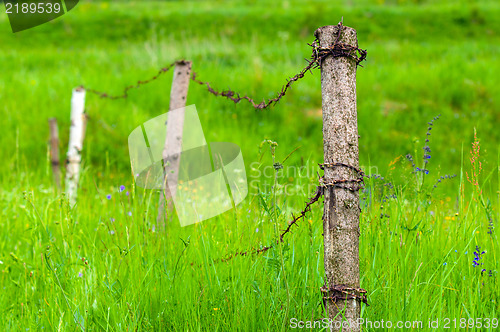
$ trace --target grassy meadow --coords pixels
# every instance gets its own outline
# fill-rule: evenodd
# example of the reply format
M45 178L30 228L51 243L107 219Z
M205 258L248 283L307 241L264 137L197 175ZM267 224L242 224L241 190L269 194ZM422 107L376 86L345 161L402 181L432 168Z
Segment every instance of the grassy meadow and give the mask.
M260 100L274 97L284 83L306 65L315 28L340 22L358 30L359 47L368 50L368 59L357 71L357 85L360 162L367 174L361 197L360 267L361 287L367 290L369 306L362 305L362 318L372 321L421 321L426 331L429 321L439 320L439 332L448 318L450 330L494 331L494 318L500 319L499 247L500 179L500 83L500 5L495 1L273 1L82 1L68 14L36 28L12 34L6 14L0 15L0 160L0 331L290 331L290 320L317 321L326 317L319 288L324 284L322 221L323 201L318 202L281 245L261 254L219 262L222 256L271 244L313 193L323 159L320 74L318 69L295 84L278 105L258 112L245 102L237 104L208 94L204 88L191 82L187 104L196 104L207 142L233 142L241 147L250 188L249 196L236 209L195 225L181 227L174 215L163 232L156 221L159 192L135 187L130 169L127 141L129 133L145 121L168 111L171 73L130 93L127 99L109 100L87 93L86 110L89 117L84 146L78 203L70 207L65 194L54 186L48 151L48 117L58 118L62 161L68 145L71 90L79 85L119 95L125 86L155 75L159 69L180 58L192 60L197 76L219 90L229 88ZM283 162L283 170L274 170L274 162ZM483 319L481 328L470 320ZM273 150L267 140L278 143ZM364 326L366 331L383 330Z

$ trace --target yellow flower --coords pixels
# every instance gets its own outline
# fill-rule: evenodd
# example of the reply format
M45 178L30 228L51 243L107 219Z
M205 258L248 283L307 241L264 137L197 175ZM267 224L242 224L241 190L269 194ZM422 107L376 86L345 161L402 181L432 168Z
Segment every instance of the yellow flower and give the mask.
M213 308L214 311L218 311L220 309L218 308Z

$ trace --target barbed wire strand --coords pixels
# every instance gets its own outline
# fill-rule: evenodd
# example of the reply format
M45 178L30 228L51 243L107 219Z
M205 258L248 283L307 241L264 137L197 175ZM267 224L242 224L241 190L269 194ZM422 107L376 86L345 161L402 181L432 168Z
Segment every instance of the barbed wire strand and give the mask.
M287 234L291 232L292 226L298 226L297 222L305 217L306 213L311 212L311 206L318 201L323 194L323 186L318 186L315 192L311 198L307 201L305 206L303 210L296 216L292 215L292 220L288 224L287 228L283 230L278 239L274 240L271 245L262 247L257 249L253 248L249 250L243 251L238 251L221 258L212 262L214 263L227 262L232 259L238 256L245 256L258 254L263 253L274 247L274 246L284 242L284 238ZM192 262L191 265L195 265Z
M224 97L232 101L236 104L243 100L247 101L256 109L262 110L278 103L286 94L289 88L296 82L304 77L307 72L312 72L312 70L321 66L321 62L327 57L347 57L355 60L357 65L366 59L367 51L354 46L345 44L340 42L341 33L343 29L342 22L339 22L337 35L335 41L331 46L324 48L319 48L319 43L317 39L308 45L312 47L312 53L310 59L305 59L308 63L300 72L287 80L286 84L282 86L281 91L277 93L276 97L259 103L247 95L241 96L241 94L230 89L219 91L213 88L209 82L200 80L197 73L193 71L190 78L194 82L205 87L210 94L217 96ZM178 63L184 63L186 60L177 60L167 66L160 69L156 75L149 79L145 80L139 80L136 84L130 85L125 87L122 94L118 95L111 95L111 94L82 86L87 92L97 95L102 98L106 98L112 100L129 98L128 92L132 89L137 89L158 79Z

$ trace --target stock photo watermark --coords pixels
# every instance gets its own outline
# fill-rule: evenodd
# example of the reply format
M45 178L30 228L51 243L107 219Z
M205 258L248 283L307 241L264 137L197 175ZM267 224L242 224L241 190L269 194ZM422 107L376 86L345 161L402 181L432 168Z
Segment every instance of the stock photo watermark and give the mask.
M379 320L372 320L364 318L352 319L348 319L341 321L334 321L328 318L312 321L305 321L294 318L290 318L290 329L330 329L334 328L339 329L397 329L439 329L470 329L491 328L496 329L499 325L499 318L445 318L428 319L427 321L418 320L394 321L381 319Z
M5 12L8 16L12 31L14 33L29 29L43 24L53 20L65 14L74 8L78 4L79 0L4 0Z
M129 135L128 142L131 166L137 186L146 189L168 189L171 194L181 226L187 226L216 216L232 209L244 200L248 193L248 188L244 162L242 154L238 145L228 142L206 142L200 120L195 106L191 105L181 109L173 110L152 119L140 125ZM169 123L176 123L183 118L183 134L179 137L172 137L169 133Z

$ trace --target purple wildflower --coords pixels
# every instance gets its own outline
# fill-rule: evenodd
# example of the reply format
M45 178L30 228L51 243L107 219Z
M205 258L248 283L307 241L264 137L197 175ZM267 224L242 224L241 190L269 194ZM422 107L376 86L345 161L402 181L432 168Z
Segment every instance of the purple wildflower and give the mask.
M418 167L416 167L416 171L420 171L426 174L429 174L429 171L426 169L422 169Z
M493 234L494 225L493 223L493 219L491 218L489 218L488 225L488 231L487 233L491 235L492 234Z
M111 200L111 196L112 198L111 194L109 194L105 197L109 200Z
M476 267L480 265L483 265L483 263L479 263L479 262L482 258L482 255L485 254L485 251L481 251L481 248L478 246L476 246L476 251L474 253L475 258L473 260L473 266Z
M123 192L125 190L125 186L123 185L122 184L119 188L119 192Z

